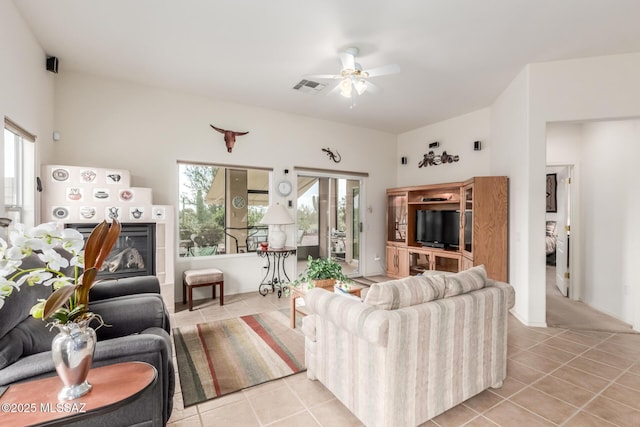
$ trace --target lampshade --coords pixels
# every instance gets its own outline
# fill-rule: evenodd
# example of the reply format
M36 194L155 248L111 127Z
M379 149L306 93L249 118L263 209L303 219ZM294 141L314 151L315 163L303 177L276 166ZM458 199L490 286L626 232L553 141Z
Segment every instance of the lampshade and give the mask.
M267 225L278 225L293 224L294 222L292 218L288 212L285 207L284 207L278 203L269 206L265 214L260 222Z
M286 209L278 203L274 205L270 205L267 210L267 211L260 222L263 224L277 226L272 230L269 231L268 240L269 247L276 249L280 249L284 248L286 241L286 233L281 229L281 225L289 224L293 224L294 222Z

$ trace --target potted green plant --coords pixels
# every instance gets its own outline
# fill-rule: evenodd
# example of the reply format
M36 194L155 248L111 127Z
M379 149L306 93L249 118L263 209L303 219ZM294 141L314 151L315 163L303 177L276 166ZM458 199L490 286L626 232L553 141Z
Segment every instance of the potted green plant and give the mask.
M350 282L350 280L342 271L342 266L331 258L319 258L315 259L309 255L307 267L294 283L294 286L300 283L310 282L314 287L327 288L333 288L337 281L346 282Z

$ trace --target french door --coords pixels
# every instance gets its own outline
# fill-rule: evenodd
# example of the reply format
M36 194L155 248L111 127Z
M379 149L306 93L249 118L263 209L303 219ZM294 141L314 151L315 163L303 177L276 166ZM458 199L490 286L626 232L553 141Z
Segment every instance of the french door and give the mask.
M361 210L360 194L361 182L360 177L334 177L308 173L298 175L297 182L298 189L297 210L298 238L298 260L303 263L310 254L314 258L320 257L325 258L330 257L341 263L345 274L351 276L359 276L360 272Z

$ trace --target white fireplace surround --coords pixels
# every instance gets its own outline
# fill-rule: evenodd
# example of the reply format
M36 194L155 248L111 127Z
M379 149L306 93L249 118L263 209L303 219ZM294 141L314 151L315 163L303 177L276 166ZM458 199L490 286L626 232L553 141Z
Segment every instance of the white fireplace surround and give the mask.
M70 223L98 223L104 220L109 221L116 217L122 224L135 223L155 223L155 273L161 284L174 284L174 246L175 239L173 206L167 205L153 205L151 188L130 187L130 171L112 168L110 169L85 166L44 165L42 172L42 186L41 217L43 222L57 222L61 228Z

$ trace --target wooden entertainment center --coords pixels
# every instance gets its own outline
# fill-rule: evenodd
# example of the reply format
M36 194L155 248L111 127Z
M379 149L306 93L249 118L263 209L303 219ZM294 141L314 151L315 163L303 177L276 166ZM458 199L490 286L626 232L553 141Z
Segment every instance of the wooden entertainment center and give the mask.
M506 282L508 278L508 178L503 176L473 177L466 181L440 184L388 189L386 193L387 201L387 223L386 274L391 277L399 278L418 274L426 270L438 270L456 272L478 265L484 264L489 278ZM460 218L456 228L459 233L458 244L442 247L429 247L416 240L416 219L418 211L456 211Z

